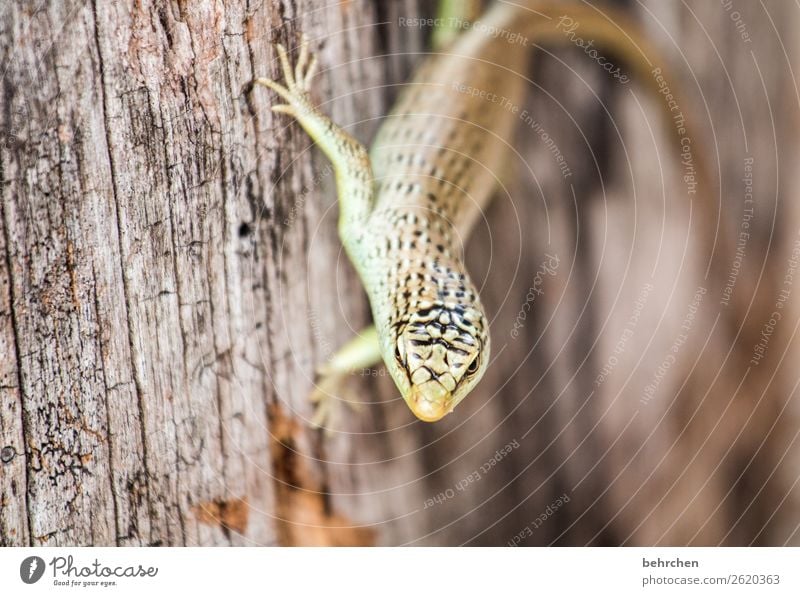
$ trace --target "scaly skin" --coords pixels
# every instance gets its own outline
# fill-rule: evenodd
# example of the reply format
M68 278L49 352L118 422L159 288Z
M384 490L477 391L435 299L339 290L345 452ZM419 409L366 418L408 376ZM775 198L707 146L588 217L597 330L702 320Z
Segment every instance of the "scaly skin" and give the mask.
M376 333L367 332L364 339L349 343L328 367L330 373L344 372L355 362L366 365L379 353L410 409L422 421L437 421L448 413L472 390L487 368L490 345L488 323L476 289L463 265L462 245L496 185L495 173L507 155L506 146L515 126L526 83L524 77L534 42L561 40L555 25L562 14L581 22L584 35L617 51L654 90L646 41L633 24L621 16L576 5L533 2L534 11L497 3L477 25L459 37L445 53L433 55L423 64L380 129L368 157L366 149L312 106L307 90L316 62L309 59L308 44L303 39L296 69L292 70L283 47L277 46L286 86L264 78L257 81L277 92L287 103L271 109L294 116L334 165L340 205L340 238L364 285L370 301ZM516 32L529 38L527 44L496 32Z

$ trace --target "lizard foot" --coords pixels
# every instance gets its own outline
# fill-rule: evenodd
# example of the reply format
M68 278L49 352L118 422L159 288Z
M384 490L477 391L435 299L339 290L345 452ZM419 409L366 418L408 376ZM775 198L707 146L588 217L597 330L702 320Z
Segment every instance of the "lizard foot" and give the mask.
M339 425L341 409L345 406L358 413L362 410L361 403L340 396L347 393L345 387L347 380L352 374L330 371L323 367L317 373L317 380L311 393L309 399L314 406L314 414L310 422L311 427L317 429L323 429L326 434L331 435Z
M311 106L309 93L310 83L316 71L318 63L316 57L309 52L309 45L307 37L303 35L301 39L300 50L297 62L293 70L290 64L285 47L281 44L276 44L275 48L278 54L281 65L285 85L268 78L262 78L256 79L256 83L270 88L283 98L287 103L271 106L272 111L288 114L296 118L300 115L311 110Z
M353 394L345 390L347 382L351 377L372 367L379 363L381 359L377 333L374 326L370 326L358 333L328 358L327 362L317 369L316 382L310 398L316 409L310 425L319 428L323 427L329 429L335 428L335 420L343 404L358 412L363 402L356 399L347 399L347 394Z

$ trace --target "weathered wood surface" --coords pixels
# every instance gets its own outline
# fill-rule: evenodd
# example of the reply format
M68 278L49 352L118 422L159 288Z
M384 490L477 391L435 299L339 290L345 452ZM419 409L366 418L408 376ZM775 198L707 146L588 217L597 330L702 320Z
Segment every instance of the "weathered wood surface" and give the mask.
M799 542L797 343L798 304L796 287L757 367L748 364L779 295L799 224L796 125L797 6L779 2L691 5L650 1L632 10L673 63L701 125L691 147L706 150L721 184L705 211L700 196L690 197L655 101L637 84L620 85L577 47L537 53L528 107L539 127L522 121L507 194L500 193L466 250L492 316L495 363L477 392L441 424L414 423L386 376L355 378L349 390L368 405L343 415L332 437L308 429L313 368L368 320L367 304L335 236L335 192L326 163L295 124L270 112L267 91L250 91L254 76L278 74L270 44L307 32L322 60L315 95L336 120L367 142L423 49L430 29L399 26L399 16L431 15L431 2L200 2L185 3L13 2L0 8L0 176L2 180L0 259L0 545L504 544L518 536L523 544L779 544ZM720 305L743 225L745 157L753 157L754 216L729 306ZM676 358L644 404L645 389L669 353ZM684 342L678 339L698 288L705 291ZM708 254L717 220L729 241ZM544 133L554 141L570 170L567 177ZM550 254L559 264L535 278Z

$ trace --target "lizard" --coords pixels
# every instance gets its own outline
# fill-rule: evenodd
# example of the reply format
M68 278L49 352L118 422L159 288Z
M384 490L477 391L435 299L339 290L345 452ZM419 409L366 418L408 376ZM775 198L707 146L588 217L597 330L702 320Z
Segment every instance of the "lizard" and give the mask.
M260 77L255 82L276 92L285 102L270 109L293 117L316 143L333 165L339 202L338 232L345 250L363 284L370 303L374 325L343 346L320 370L317 396L333 391L341 376L383 360L408 407L418 419L434 423L452 411L480 381L489 363L490 339L488 320L477 290L464 266L462 247L482 209L486 206L497 183L495 172L503 164L517 116L510 107L520 105L528 81L525 75L534 44L565 43L558 24L567 17L599 45L624 58L636 77L655 93L660 90L652 75L652 57L659 57L638 25L617 11L580 4L533 0L526 5L496 0L483 17L448 44L447 50L431 54L420 67L380 127L369 151L313 105L309 87L318 64L303 37L294 69L284 46L276 43L284 83Z

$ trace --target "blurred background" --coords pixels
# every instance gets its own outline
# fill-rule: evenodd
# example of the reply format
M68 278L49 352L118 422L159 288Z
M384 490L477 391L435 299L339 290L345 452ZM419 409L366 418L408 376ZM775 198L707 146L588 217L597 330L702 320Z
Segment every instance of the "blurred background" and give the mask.
M321 61L313 97L334 120L368 144L406 81L430 51L435 1L310 0L251 2L204 0L190 3L11 3L0 9L2 232L0 241L0 544L41 545L785 545L800 545L799 423L800 217L797 196L798 84L798 5L779 1L613 2L645 30L671 73L665 85L681 93L680 110L695 127L679 137L663 120L664 101L632 74L615 77L573 39L535 48L527 97L504 184L466 245L467 262L492 320L493 361L483 381L452 415L433 425L414 420L384 369L363 371L347 383L346 398L364 402L357 410L341 407L327 432L311 429L313 370L370 320L366 299L337 239L335 183L325 160L297 125L269 111L272 95L251 88L254 77L279 75L271 44L307 34ZM626 57L599 52L625 74ZM697 185L701 164L707 165L711 184Z

